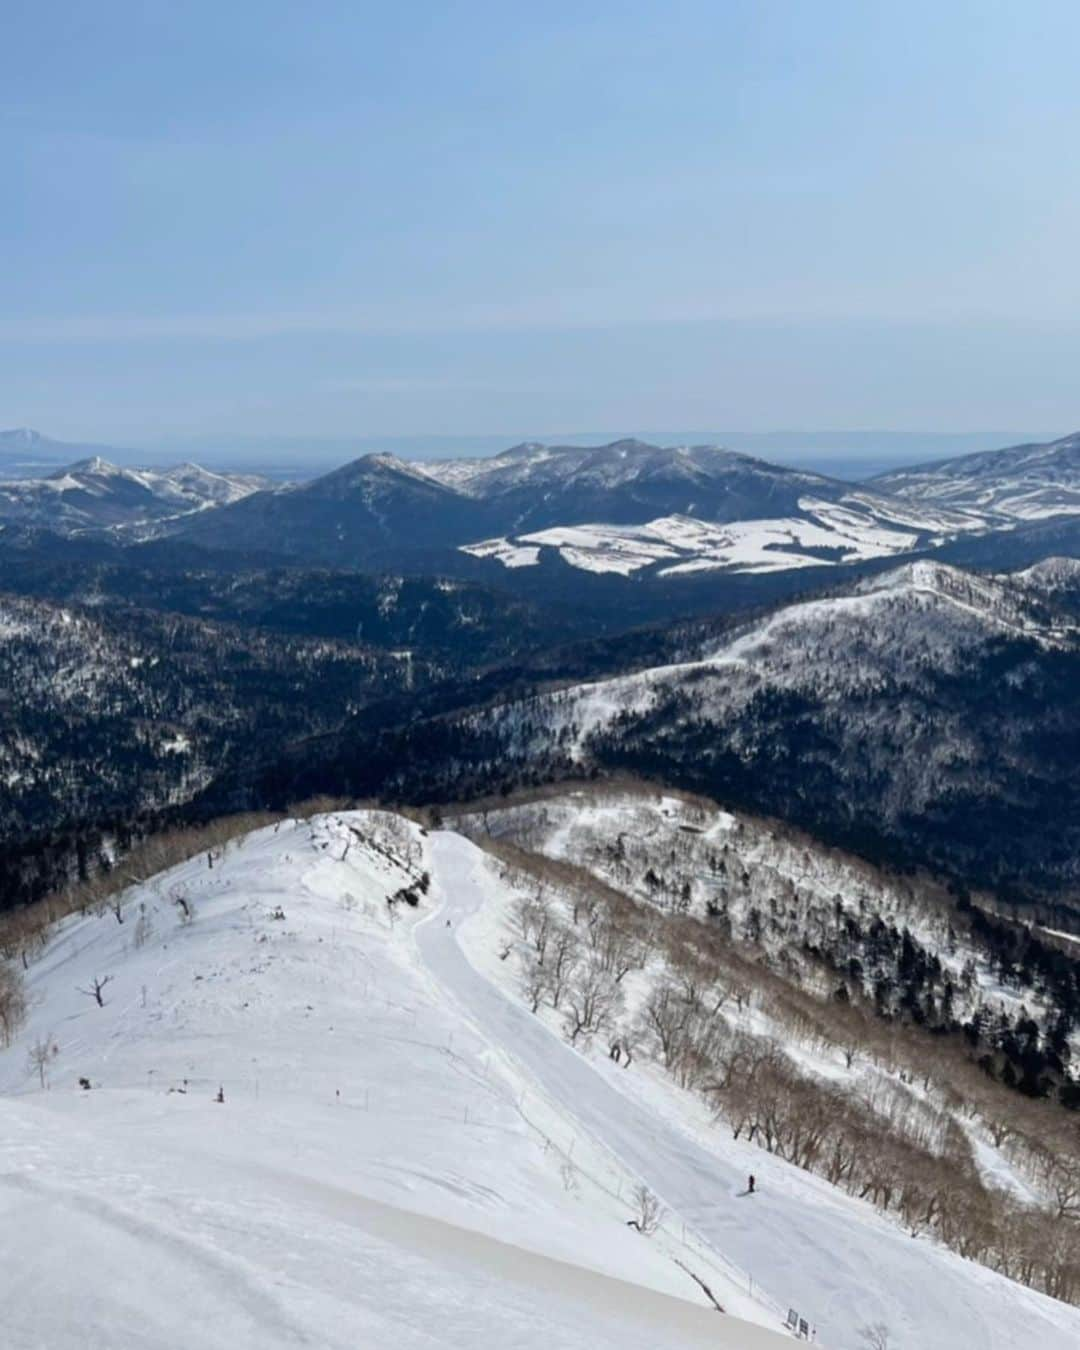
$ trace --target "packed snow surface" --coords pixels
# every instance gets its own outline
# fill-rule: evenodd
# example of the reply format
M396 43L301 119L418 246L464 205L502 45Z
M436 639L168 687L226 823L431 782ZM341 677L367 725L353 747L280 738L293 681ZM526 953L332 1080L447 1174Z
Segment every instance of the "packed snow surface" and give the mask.
M604 1047L574 1051L517 999L513 960L500 960L499 939L515 895L483 852L453 832L429 835L394 815L361 811L265 828L211 861L203 855L129 891L122 924L110 913L69 918L29 969L30 1019L0 1059L0 1282L5 1348L272 1347L641 1348L781 1346L788 1306L804 1314L832 1350L857 1350L860 1325L886 1321L897 1345L939 1350L1061 1350L1080 1343L1080 1314L906 1233L865 1206L700 1119L656 1074L612 1065ZM628 1227L634 1188L646 1183L668 1211L660 1232L646 1239ZM54 1043L40 1080L27 1052ZM759 1195L742 1196L748 1171L759 1176ZM420 903L386 905L405 886ZM727 1315L711 1307L694 1277L707 1284ZM99 1008L92 987L107 978Z

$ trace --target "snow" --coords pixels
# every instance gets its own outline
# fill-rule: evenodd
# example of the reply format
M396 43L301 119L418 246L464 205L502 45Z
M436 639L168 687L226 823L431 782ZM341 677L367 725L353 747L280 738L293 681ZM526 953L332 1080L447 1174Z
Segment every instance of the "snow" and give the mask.
M928 531L938 540L950 523L955 531L959 520L943 521L938 512L919 524L916 511L899 508L891 514L905 516L905 530L883 522L881 503L863 494L853 494L836 503L805 496L798 505L806 515L714 523L683 515L661 517L641 525L592 524L554 527L515 537L494 539L463 546L461 551L480 557L491 557L512 568L538 562L540 548L552 548L570 565L589 572L627 574L663 562L658 575L674 577L717 568L741 572L781 571L877 558L913 551Z
M657 538L651 526L635 527L599 526L558 527L522 536L523 541L531 544L557 548L565 561L582 570L601 573L612 572L624 575L659 560L678 556L675 550Z
M833 699L879 682L882 667L894 672L917 672L922 661L938 669L953 669L963 652L997 634L1020 636L1051 649L1075 642L1076 625L1046 624L1028 594L991 578L981 577L941 564L918 561L861 581L852 593L792 604L725 636L720 644L690 660L573 686L530 702L534 737L548 743L567 726L576 728L565 748L572 757L583 758L589 737L623 714L640 714L690 680L703 709L719 721L749 700L764 681L777 688L816 689L826 680ZM865 650L861 661L851 659L855 643Z
M433 843L436 874L444 882L453 929L427 924L417 934L429 966L467 1008L482 1028L527 1066L555 1099L571 1105L582 1131L603 1142L641 1177L697 1239L724 1253L735 1269L750 1272L779 1306L793 1306L811 1315L823 1343L841 1350L857 1350L859 1325L880 1321L890 1326L898 1342L938 1350L1011 1350L1019 1344L1068 1347L1080 1333L1080 1312L1027 1291L931 1243L914 1239L868 1207L835 1191L824 1182L712 1127L665 1083L650 1075L618 1068L602 1053L592 1060L574 1051L522 1005L495 988L491 975L507 988L514 977L508 963L487 961L487 978L476 968L493 948L490 922L499 909L498 882L488 861L460 837L443 833ZM741 1194L749 1171L757 1175L759 1191L752 1199Z
M443 921L429 916L455 873L437 874L430 899L391 926L384 898L432 864L416 826L376 813L357 813L261 830L209 869L203 856L131 892L123 925L109 914L68 919L30 972L31 1022L0 1060L0 1282L6 1347L158 1346L477 1347L748 1347L780 1344L776 1332L718 1315L672 1256L682 1243L641 1238L626 1226L634 1174L604 1147L583 1134L563 1101L549 1096L512 1050L491 1039L424 958ZM720 1294L775 1327L775 1310L730 1285L721 1255L693 1249L692 1267ZM29 1045L51 1035L60 1047L43 1092L26 1060ZM171 897L181 893L196 910L193 923L181 926ZM78 991L108 974L104 1008ZM562 1177L572 1150L572 1188ZM146 915L154 932L135 935Z
M497 499L503 492L532 490L538 502L576 486L615 492L659 470L666 481L683 483L687 495L678 500L682 513L639 524L563 523L526 535L463 546L467 553L492 544L499 546L481 554L516 567L539 561L515 550L515 545L553 548L570 565L589 572L627 575L662 562L659 575L682 576L718 569L750 573L836 565L935 547L960 536L1015 529L1020 523L1080 513L1080 438L1072 437L1050 446L1026 447L901 471L834 495L838 485L816 475L801 475L713 447L660 448L622 441L605 447L549 447L530 443L495 457L420 465L425 475L474 497ZM785 495L784 515L764 518L744 496L747 517L726 523L697 520L696 483L718 484L728 475L749 474L760 489L757 506L773 501L776 484L805 491L794 509Z
M536 564L539 559L539 548L522 546L503 538L496 538L469 545L463 546L460 551L479 558L493 558L511 569Z
M1020 523L1080 513L1080 438L1074 435L1043 445L1009 447L1002 450L975 454L937 464L919 466L880 476L874 484L884 492L904 498L920 510L930 506L968 514L982 522L982 528L1010 528Z
M19 638L31 632L31 625L11 611L0 608L0 640Z
M119 467L95 455L38 477L4 478L0 483L0 516L72 528L88 526L137 526L171 511L170 519L197 510L228 504L267 486L258 476L221 474L187 463L162 470Z
M1061 589L1069 589L1080 588L1080 560L1071 557L1055 556L1043 560L1026 569L1013 574L1013 579L1036 589L1052 592Z
M1076 944L1080 944L1080 935L1059 930L1043 926L1040 926L1040 931L1044 932L1051 936Z
M516 999L513 962L499 960L512 894L481 850L451 831L425 838L415 825L382 813L358 812L271 827L230 848L211 870L202 856L130 892L123 925L109 914L68 919L30 971L31 1022L0 1060L0 1281L7 1346L74 1350L75 1346L446 1347L762 1347L783 1343L776 1330L789 1305L817 1324L821 1345L856 1350L859 1324L886 1320L898 1344L952 1350L1076 1345L1080 1315L903 1232L868 1208L712 1125L701 1107L645 1066L619 1069L604 1054L574 1051ZM644 1240L626 1227L631 1190L643 1179L669 1211L659 1234ZM384 897L430 870L430 893L391 925ZM28 1045L50 1034L60 1047L43 1092L26 1061ZM718 1316L674 1258L706 1280L730 1314ZM104 1009L77 991L108 974ZM172 898L182 893L195 910L193 923L181 926ZM748 1171L758 1175L760 1194L742 1197ZM136 936L142 914L154 931Z
M664 912L676 899L671 888L657 892L644 879L650 870L690 884L686 900L689 911L703 918L720 888L725 912L735 931L745 933L750 910L772 908L779 898L784 915L779 931L758 934L757 947L770 961L786 961L803 940L815 942L837 903L864 923L871 917L906 929L924 950L937 953L958 984L954 1012L964 1021L980 1006L986 1015L1046 1017L1046 1001L1031 988L1004 985L978 948L956 939L947 911L919 896L909 881L871 867L863 860L776 828L774 823L740 812L738 817L710 803L650 791L592 787L487 811L483 829L544 856L586 869L608 885ZM862 1070L850 1071L838 1046L832 1053L813 1041L806 1051L792 1041L790 1027L762 1012L740 1029L775 1039L801 1068L817 1078L844 1079L862 1091ZM728 874L744 878L736 889L718 878L711 863L717 848L724 849ZM970 960L973 983L967 987L963 973ZM612 855L612 840L623 841L617 857ZM957 1122L970 1131L969 1118L960 1114ZM895 1087L894 1076L886 1074L885 1087ZM466 834L477 827L465 817Z

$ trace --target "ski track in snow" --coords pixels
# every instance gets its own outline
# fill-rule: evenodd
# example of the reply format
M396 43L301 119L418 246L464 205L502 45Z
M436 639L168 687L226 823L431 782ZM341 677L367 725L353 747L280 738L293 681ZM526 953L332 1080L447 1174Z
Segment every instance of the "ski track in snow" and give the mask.
M0 1059L0 1342L1 1350L359 1350L764 1350L792 1343L778 1328L789 1304L815 1323L825 1350L864 1350L857 1328L878 1319L889 1324L897 1350L1065 1350L1080 1343L1080 1315L905 1232L869 1208L690 1113L685 1099L644 1062L628 1070L571 1047L503 987L517 976L495 947L515 894L476 845L449 832L430 835L387 813L358 812L265 828L231 847L212 871L197 857L133 891L123 926L109 914L65 919L30 972L30 1024ZM662 1230L647 1240L626 1228L637 1183L645 1182L669 1211ZM428 868L433 883L420 908L389 923L385 898ZM61 1051L43 1092L25 1057L36 1036L57 1033ZM195 922L180 927L167 894L178 884L194 902ZM135 902L154 917L156 933L140 947L133 941ZM77 991L104 973L115 975L102 1009ZM730 1315L709 1308L694 1276L708 1282ZM752 1170L761 1188L752 1199L741 1194Z
M435 878L452 927L429 920L418 925L415 938L429 970L472 1016L480 1028L575 1117L583 1132L604 1142L682 1220L716 1250L758 1276L776 1303L813 1311L820 1342L836 1350L861 1350L858 1326L884 1321L900 1346L914 1345L923 1350L1015 1350L1022 1344L1065 1350L1078 1340L1044 1315L1037 1298L1015 1285L1015 1300L1001 1298L990 1271L917 1239L806 1175L806 1185L791 1186L793 1170L757 1149L736 1151L762 1181L752 1202L742 1195L748 1174L718 1150L706 1150L670 1120L664 1119L606 1080L584 1057L562 1041L522 1004L514 1002L471 965L457 938L489 901L492 883L482 855L459 836L442 834L432 844Z

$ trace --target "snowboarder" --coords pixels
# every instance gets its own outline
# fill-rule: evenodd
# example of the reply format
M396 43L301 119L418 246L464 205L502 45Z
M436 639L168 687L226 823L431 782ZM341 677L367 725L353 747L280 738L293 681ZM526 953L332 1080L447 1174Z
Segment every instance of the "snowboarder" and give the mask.
M755 1176L750 1173L748 1180L748 1194L755 1194Z

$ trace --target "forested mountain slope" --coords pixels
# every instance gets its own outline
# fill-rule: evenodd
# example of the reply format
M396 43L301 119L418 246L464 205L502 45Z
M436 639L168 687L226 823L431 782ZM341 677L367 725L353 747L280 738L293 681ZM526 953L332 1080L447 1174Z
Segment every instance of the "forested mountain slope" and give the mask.
M990 884L1029 899L1048 894L1076 897L1080 848L1080 689L1076 617L1066 600L1022 579L979 577L938 565L914 564L829 597L781 608L672 664L496 703L490 708L417 724L364 761L383 764L385 790L441 797L590 770L633 770L783 818L868 855L933 865L967 884ZM422 757L429 767L426 788L410 766ZM348 749L342 748L341 771L349 779Z

